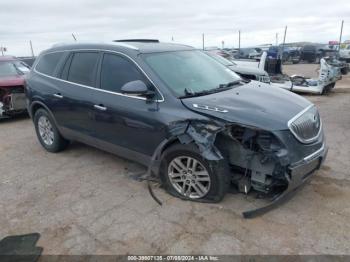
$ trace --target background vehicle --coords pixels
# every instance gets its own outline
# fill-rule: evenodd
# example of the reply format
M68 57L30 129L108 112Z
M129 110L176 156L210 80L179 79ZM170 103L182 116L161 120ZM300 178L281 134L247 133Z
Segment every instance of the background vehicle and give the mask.
M253 48L253 50L248 54L248 58L251 59L259 60L262 54L262 49L260 48Z
M211 53L216 54L229 60L233 59L233 58L232 54L228 51L216 48L211 48L213 49L206 49L206 52L210 52Z
M340 49L339 52L339 59L348 62L346 63L350 63L350 44L342 44Z
M282 64L281 59L274 59L268 58L266 53L264 53L259 64L259 68L264 68L268 73L271 80L271 84L294 92L305 93L325 94L335 87L336 81L341 78L340 68L332 66L328 64L326 59L322 58L320 62L320 70L318 79L307 78L301 75L297 75L289 76L283 73Z
M338 59L334 56L330 56L332 57L325 57L325 61L326 60L328 64L332 66L340 69L341 74L346 75L349 71L349 64L342 60Z
M0 117L7 117L12 116L16 114L22 113L26 111L25 94L24 95L25 75L30 71L29 66L15 57L9 56L0 56Z
M213 58L233 71L242 77L242 78L247 79L259 81L265 83L270 83L270 79L269 76L266 71L257 68L245 66L240 66L233 61L225 58L212 51L207 51L206 53Z
M277 58L280 51L280 47L278 46L270 46L268 50L267 51L267 56L271 58Z
M259 48L240 48L238 53L236 54L235 58L240 59L256 59L260 58L262 50Z
M232 182L240 192L247 193L253 189L259 192L279 196L279 200L299 187L319 167L327 152L320 117L315 106L300 96L254 81L242 81L239 76L201 51L188 46L163 43L121 42L106 44L74 44L51 48L40 55L27 79L28 110L33 119L39 141L47 151L56 152L64 149L70 140L76 140L131 159L147 166L159 177L167 192L183 199L212 202L221 201ZM245 214L251 216L255 211Z
M26 64L31 67L32 66L34 62L36 57L18 57L18 59L22 61Z
M336 51L337 50L333 48L328 45L315 44L313 45L306 45L301 48L301 52L300 57L301 60L307 61L310 63L320 63L320 59L327 56L331 56L335 55Z
M307 61L310 63L314 63L314 62L318 63L321 57L320 58L320 54L318 51L316 46L314 45L306 45L302 47L301 52L301 60Z

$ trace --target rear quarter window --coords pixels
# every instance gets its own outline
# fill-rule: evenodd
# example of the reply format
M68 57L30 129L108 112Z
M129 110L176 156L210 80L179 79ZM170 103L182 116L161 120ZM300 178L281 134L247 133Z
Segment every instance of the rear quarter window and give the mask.
M42 55L39 59L38 63L35 68L38 72L51 76L53 76L57 67L58 64L62 56L62 53L60 52L54 52L56 53L51 53Z

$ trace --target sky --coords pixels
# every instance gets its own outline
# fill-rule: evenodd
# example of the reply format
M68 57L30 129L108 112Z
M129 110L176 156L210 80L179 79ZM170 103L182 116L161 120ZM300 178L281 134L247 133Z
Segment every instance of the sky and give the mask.
M238 30L241 30L241 47L245 47L263 44L275 44L277 32L279 44L283 41L284 27L288 26L286 42L310 41L326 43L330 40L339 40L341 20L345 20L343 32L343 40L350 39L350 0L291 0L287 1L279 0L247 0L243 1L221 0L195 0L191 1L177 0L48 0L22 0L10 1L0 0L0 45L8 48L7 55L26 56L31 54L29 42L31 39L35 55L57 43L73 42L73 34L80 42L106 42L116 39L145 38L158 39L164 42L173 42L186 44L198 47L202 47L202 33L205 33L205 47L214 46L221 47L224 40L224 47L238 47Z

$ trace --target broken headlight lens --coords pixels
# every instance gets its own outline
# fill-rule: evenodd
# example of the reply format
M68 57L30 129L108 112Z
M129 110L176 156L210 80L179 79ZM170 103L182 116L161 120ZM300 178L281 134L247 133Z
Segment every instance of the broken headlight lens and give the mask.
M257 152L260 151L274 152L277 151L283 147L282 143L270 132L259 129L255 129L246 127L236 126L231 126L230 136L241 143L244 147Z

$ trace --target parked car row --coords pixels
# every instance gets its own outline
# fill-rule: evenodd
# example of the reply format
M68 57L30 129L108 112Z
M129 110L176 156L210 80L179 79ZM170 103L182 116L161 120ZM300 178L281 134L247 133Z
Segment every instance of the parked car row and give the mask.
M283 63L291 63L295 64L301 62L314 63L319 64L321 59L327 57L333 57L339 60L344 61L347 63L350 63L350 44L341 44L339 50L339 44L305 44L298 46L293 45L289 44L281 45L265 45L254 47L245 48L233 49L226 48L225 50L220 50L227 54L223 57L230 59L249 59L259 61L263 53L266 52L269 58L275 58L273 59L281 58Z

